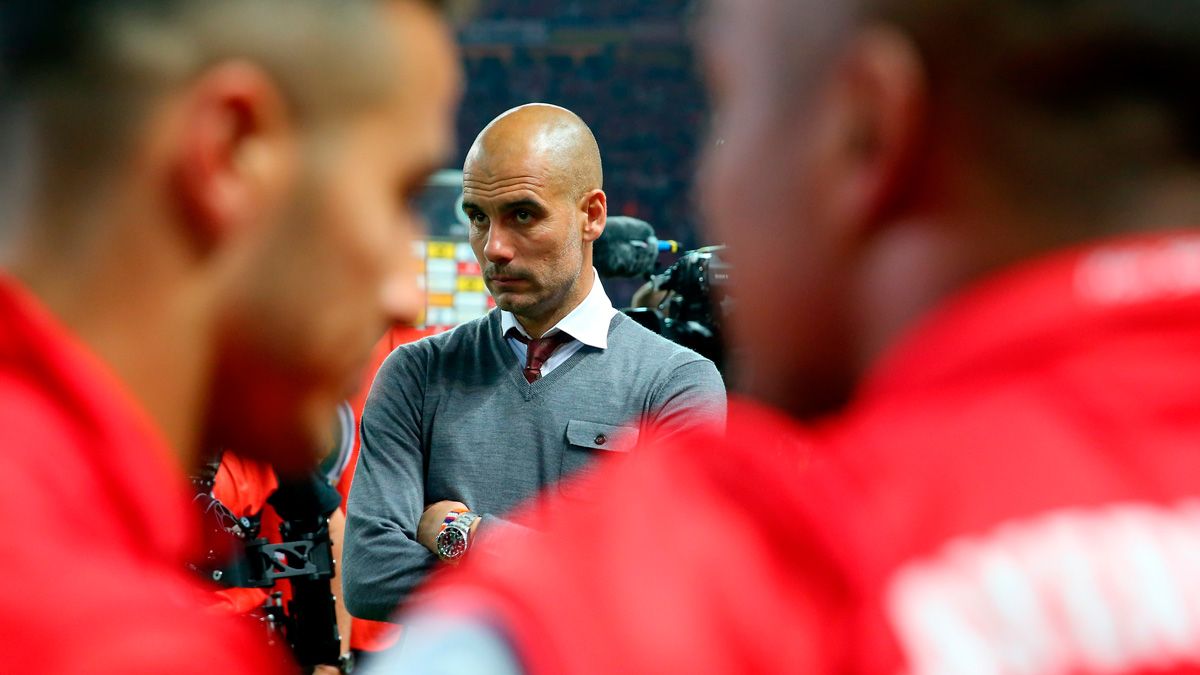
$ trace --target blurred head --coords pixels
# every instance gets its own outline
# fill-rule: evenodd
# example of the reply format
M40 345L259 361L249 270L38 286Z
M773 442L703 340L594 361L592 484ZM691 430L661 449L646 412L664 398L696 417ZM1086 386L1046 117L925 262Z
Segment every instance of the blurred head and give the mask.
M377 102L345 117L306 130L292 194L284 210L283 223L262 246L262 255L232 287L222 350L223 362L213 400L234 391L251 393L244 406L215 405L214 429L242 442L248 430L264 444L282 428L296 428L303 434L295 443L316 439L321 450L335 405L358 389L373 346L392 322L413 322L423 305L411 244L426 228L412 202L430 174L442 166L453 146L452 123L459 88L456 58L447 25L425 4L403 1L385 3L381 26L386 32L377 63L362 65L388 74ZM246 409L269 413L274 407L278 414L264 414L259 428L247 429Z
M592 285L592 243L602 234L606 221L606 198L602 188L602 167L597 143L589 128L577 115L560 107L532 103L503 113L481 132L468 153L464 167L463 208L470 222L470 242L483 271L485 282L500 308L516 315L528 330L541 334L585 298Z
M441 166L452 146L451 123L459 87L455 53L447 26L432 2L413 0L176 0L163 2L62 0L49 3L15 2L13 33L5 36L8 90L17 94L3 114L7 129L20 128L32 138L23 172L27 202L11 247L18 257L66 267L74 249L79 260L123 260L130 274L155 280L176 279L164 304L207 336L207 395L200 396L203 442L288 467L306 465L325 444L336 405L355 387L371 347L391 321L414 318L420 303L410 245L424 227L409 203L431 172ZM28 253L55 249L51 256Z
M702 190L712 226L737 268L738 322L731 327L746 359L744 390L806 418L830 412L848 402L862 373L902 331L944 297L988 272L1061 246L1126 231L1185 226L1199 222L1200 101L1184 83L1200 73L1200 6L1184 0L1073 0L1065 2L960 0L796 0L713 0L704 36L707 70L715 101L715 125L703 172Z

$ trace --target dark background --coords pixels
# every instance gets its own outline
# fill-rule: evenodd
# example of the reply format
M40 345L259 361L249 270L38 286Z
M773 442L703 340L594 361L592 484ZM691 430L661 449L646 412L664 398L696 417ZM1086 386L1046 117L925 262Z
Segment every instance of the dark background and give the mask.
M458 121L459 154L456 159L458 167L478 132L497 115L510 108L529 102L546 102L572 109L590 125L600 143L610 215L630 215L649 221L662 239L676 239L689 248L705 243L696 234L696 215L691 194L695 165L706 121L706 102L689 38L690 1L682 0L482 0L473 19L460 30L467 86Z

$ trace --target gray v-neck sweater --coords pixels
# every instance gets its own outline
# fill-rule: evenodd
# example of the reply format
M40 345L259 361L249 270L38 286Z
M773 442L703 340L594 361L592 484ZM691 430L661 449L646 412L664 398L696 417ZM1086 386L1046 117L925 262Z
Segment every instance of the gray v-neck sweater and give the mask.
M496 311L443 334L397 348L379 369L361 423L361 449L348 505L343 584L347 605L355 616L379 620L389 618L396 606L423 580L437 559L416 540L417 525L425 506L442 500L460 501L484 516L479 535L502 523L498 516L604 453L625 451L652 425L658 438L707 424L724 424L726 397L721 377L710 361L651 332L619 313L610 322L607 350L585 346L541 379L529 384L500 330L500 314Z

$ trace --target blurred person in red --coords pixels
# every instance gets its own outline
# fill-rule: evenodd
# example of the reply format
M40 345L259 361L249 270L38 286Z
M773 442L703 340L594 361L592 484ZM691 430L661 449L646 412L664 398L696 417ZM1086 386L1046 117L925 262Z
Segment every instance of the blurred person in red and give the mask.
M549 528L544 540L512 542L446 576L409 618L408 636L381 672L498 673L826 673L1035 674L1200 672L1200 192L1200 100L1192 83L1200 76L1200 4L1177 0L895 0L714 0L706 24L705 57L718 108L702 189L717 238L728 244L740 303L734 338L746 357L743 391L758 402L733 407L727 439L697 435L630 456L590 477L597 501L578 505L547 497L528 516Z
M9 0L0 5L0 256L0 514L22 529L2 538L0 670L25 673L270 673L283 668L248 625L202 610L212 597L184 568L198 548L198 527L186 478L205 448L226 447L287 472L310 468L338 403L351 391L372 345L391 320L413 317L420 301L408 252L421 226L408 200L447 156L458 80L449 29L434 2L289 0Z

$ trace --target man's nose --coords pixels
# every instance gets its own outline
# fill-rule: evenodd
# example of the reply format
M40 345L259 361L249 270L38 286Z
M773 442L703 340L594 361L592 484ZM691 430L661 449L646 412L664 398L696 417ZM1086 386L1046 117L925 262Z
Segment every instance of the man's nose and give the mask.
M499 265L503 265L511 262L515 254L515 252L508 238L501 228L493 226L489 231L487 243L484 248L484 254L488 262Z

